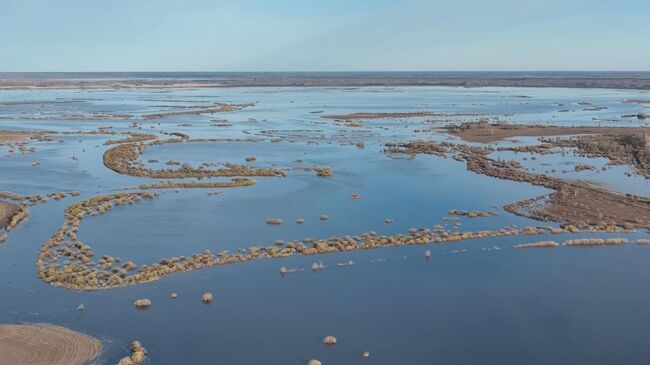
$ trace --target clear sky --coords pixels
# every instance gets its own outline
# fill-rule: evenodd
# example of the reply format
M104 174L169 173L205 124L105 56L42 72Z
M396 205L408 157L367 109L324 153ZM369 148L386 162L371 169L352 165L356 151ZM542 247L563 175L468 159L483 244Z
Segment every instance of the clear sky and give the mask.
M650 0L267 0L0 0L0 71L324 71L548 70L631 70L650 71Z

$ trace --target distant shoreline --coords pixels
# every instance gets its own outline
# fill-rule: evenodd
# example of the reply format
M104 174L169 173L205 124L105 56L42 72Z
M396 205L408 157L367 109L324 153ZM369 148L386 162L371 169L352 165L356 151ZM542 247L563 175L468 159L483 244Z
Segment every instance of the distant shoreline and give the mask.
M337 72L257 73L143 72L141 73L0 73L0 89L118 89L141 88L208 88L231 87L342 87L395 86L441 86L474 88L479 87L536 87L624 89L629 90L650 90L650 72Z

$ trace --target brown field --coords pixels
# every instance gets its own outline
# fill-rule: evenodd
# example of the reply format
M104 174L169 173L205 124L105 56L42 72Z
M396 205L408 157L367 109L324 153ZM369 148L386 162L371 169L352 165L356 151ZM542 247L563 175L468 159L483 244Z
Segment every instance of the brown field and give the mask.
M95 359L101 353L102 343L95 338L61 327L43 324L36 325L0 325L0 365L84 365Z
M452 127L448 128L448 132L468 142L483 143L490 143L513 137L536 137L561 136L610 133L613 134L633 134L644 130L644 128L608 127L571 127L555 126L533 125L509 124L490 124L482 122L476 122L472 123L466 123L458 127Z

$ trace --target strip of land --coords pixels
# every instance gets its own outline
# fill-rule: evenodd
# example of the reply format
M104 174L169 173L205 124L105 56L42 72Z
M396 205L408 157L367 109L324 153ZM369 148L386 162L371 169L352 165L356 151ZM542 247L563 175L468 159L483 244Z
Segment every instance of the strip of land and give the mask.
M31 138L34 134L27 132L5 131L0 131L0 145L3 145L13 143L22 142L27 140Z
M490 143L513 137L531 137L560 136L609 133L610 134L621 134L630 135L649 130L646 128L622 127L599 127L595 126L587 127L574 127L518 124L491 124L483 122L473 122L471 123L464 123L459 126L452 126L447 129L450 134L457 136L467 142L482 143Z
M331 73L310 74L270 73L254 73L238 75L207 75L203 77L189 78L178 77L174 78L166 77L136 78L137 74L130 76L107 74L85 78L83 74L76 74L76 77L69 77L65 74L53 75L27 74L0 74L0 89L73 89L162 88L254 87L351 87L374 86L444 86L467 87L550 87L628 89L650 90L650 72L608 72L588 74L560 73L553 74L517 73L491 73L487 74L449 73L350 73L343 74Z

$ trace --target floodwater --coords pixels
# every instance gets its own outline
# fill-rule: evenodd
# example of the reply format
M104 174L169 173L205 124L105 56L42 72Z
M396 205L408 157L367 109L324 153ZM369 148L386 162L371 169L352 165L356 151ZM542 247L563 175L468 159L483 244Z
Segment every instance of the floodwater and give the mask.
M94 196L136 189L138 185L159 180L118 175L101 164L105 141L122 138L118 135L55 134L52 141L32 142L37 151L22 154L0 145L0 190L27 195L78 190L82 195L31 207L29 220L10 233L0 248L0 323L45 322L64 326L101 338L106 346L96 364L113 364L128 353L128 342L139 339L149 351L149 364L304 364L313 357L327 364L580 364L645 364L650 353L644 336L650 323L650 293L645 289L650 278L650 247L631 243L618 247L534 249L512 249L516 243L589 237L649 238L648 232L492 238L437 245L414 246L264 260L214 267L167 277L153 283L95 292L77 292L50 286L37 278L35 261L39 247L64 223L63 210L71 203ZM365 88L278 88L0 91L0 129L69 132L111 127L114 132L154 133L165 140L164 132L182 132L194 139L220 139L150 146L139 161L152 168L165 168L168 160L192 165L229 163L287 169L287 177L259 177L255 186L223 189L162 190L159 197L83 219L78 236L100 256L106 254L143 264L156 263L160 258L270 244L279 239L286 241L375 232L382 234L406 233L408 229L440 225L465 231L558 224L520 218L502 210L503 204L549 192L537 186L495 179L468 172L463 162L432 156L407 157L383 152L385 143L419 139L456 140L435 131L441 126L485 117L508 122L568 125L646 126L646 121L623 116L650 111L648 105L627 100L650 100L650 93L638 91L518 88L371 87ZM603 171L604 160L555 155L523 160L524 154L503 153L501 158L518 159L526 168L563 177L589 180L623 192L650 196L650 187L643 177L624 175L631 169L619 166ZM410 112L431 111L449 115L403 119L373 119L356 126L326 118L322 115L361 112ZM235 112L143 119L142 115L210 106L216 103L256 103L251 107ZM494 211L497 216L454 221L446 220L448 209ZM133 300L149 297L154 304L146 311L134 310ZM330 166L335 176L322 178L308 168ZM589 163L602 170L574 172L574 163ZM203 292L212 292L216 299L208 306L199 300ZM321 340L329 334L339 339L336 346L326 347ZM264 222L271 217L283 218L284 224L272 227ZM328 267L314 274L310 268L315 260ZM280 277L279 266L298 269ZM433 252L430 260L422 257L426 248ZM354 266L336 266L351 260ZM83 302L84 312L75 310Z

